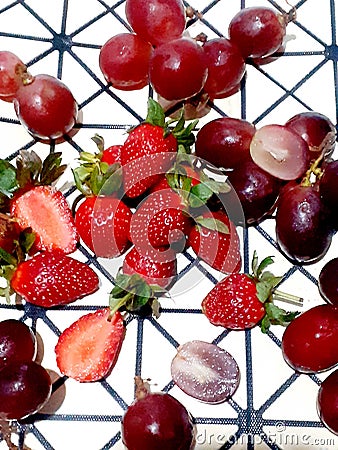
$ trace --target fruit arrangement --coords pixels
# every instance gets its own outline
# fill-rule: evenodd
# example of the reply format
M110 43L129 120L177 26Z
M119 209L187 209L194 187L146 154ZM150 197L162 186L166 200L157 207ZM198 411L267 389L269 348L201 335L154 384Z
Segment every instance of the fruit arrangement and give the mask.
M266 430L265 409L277 403L296 381L310 380L309 420L285 420L286 429L296 423L299 431L309 423L330 446L337 433L336 366L337 301L335 235L337 228L336 205L337 167L333 116L302 105L270 120L231 109L241 95L243 100L255 73L273 73L288 55L288 32L297 26L301 11L255 6L229 11L220 37L210 26L208 36L199 30L208 27L208 7L201 11L171 0L169 10L160 10L166 2L129 0L109 9L122 19L124 31L102 40L96 47L96 63L82 65L101 89L90 97L85 82L73 82L65 73L55 78L39 69L36 59L24 64L15 51L0 51L0 108L14 119L1 120L6 134L8 125L15 126L23 143L5 146L0 162L0 244L2 312L10 318L14 351L0 355L5 362L0 369L1 437L9 448L78 448L81 432L68 439L51 435L52 423L66 416L73 425L81 415L88 425L105 424L104 433L88 432L83 448L180 448L214 448L264 436L270 446L274 436ZM272 370L263 365L269 379L262 389L263 409L252 402L261 343ZM257 414L257 430L241 419ZM75 43L55 37L55 44L64 49ZM262 24L256 37L252 17L258 17ZM113 101L116 108L108 112L103 97ZM0 323L0 342L6 332L6 320ZM21 392L13 391L19 377L23 384ZM224 65L216 65L216 54L224 57ZM311 288L303 289L304 275ZM96 104L91 120L89 106ZM76 394L76 408L69 407ZM273 261L277 275L269 271Z

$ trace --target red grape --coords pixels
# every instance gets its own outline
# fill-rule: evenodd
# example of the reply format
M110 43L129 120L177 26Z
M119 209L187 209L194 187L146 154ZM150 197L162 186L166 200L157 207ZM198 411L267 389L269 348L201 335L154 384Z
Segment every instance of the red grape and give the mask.
M285 124L288 128L300 135L308 144L310 153L311 159L317 159L323 152L326 157L331 155L335 147L336 131L334 126L330 119L324 115L317 112L309 111L297 114L288 120Z
M338 435L338 370L334 370L322 383L318 392L317 401L317 406L318 412L320 419L325 426L332 432Z
M49 398L51 393L51 379L46 369L36 362L31 361L29 362L13 362L3 367L0 371L0 418L5 420L20 419L24 418L36 412L43 407Z
M187 394L204 402L214 404L223 402L233 395L239 385L240 375L239 369L237 364L233 357L227 352L216 345L207 342L199 341L190 341L180 346L171 364L171 371L172 377L177 386Z
M31 329L23 322L13 319L8 319L0 322L0 369L4 366L14 361L29 361L34 359L36 352L36 339Z
M287 363L295 370L302 373L313 373L327 370L338 364L338 348L337 344L338 336L338 309L331 305L325 304L315 306L295 318L287 327L284 332L282 339L282 349L283 355Z
M122 90L134 90L141 89L148 84L148 74L149 60L153 49L150 43L142 40L138 35L131 33L121 33L108 40L102 47L100 51L99 60L100 68L107 82L111 83L112 87Z
M150 59L149 74L150 82L156 92L166 100L182 100L193 96L199 93L203 87L207 77L207 66L203 50L196 41L190 38L182 37L163 44L155 49Z
M258 223L267 216L272 213L279 195L280 190L282 186L281 181L262 169L249 158L243 160L241 164L228 174L228 178L233 188L237 195L243 210L245 221L247 225Z
M301 137L283 125L272 124L266 125L257 130L251 141L250 147L250 151L253 161L263 169L275 176L283 180L295 180L304 174L307 168L309 160L308 155L308 145Z
M236 45L228 39L224 38L216 38L206 42L203 47L204 52L206 56L206 60L208 68L208 76L204 86L204 91L208 93L213 98L218 98L223 96L238 86L244 75L246 67L242 56Z
M213 120L203 125L196 135L195 150L196 156L205 160L217 167L225 169L232 169L243 162L249 155L250 144L256 130L254 126L246 120L226 117L222 117Z
M0 99L10 102L13 100L17 91L22 84L25 74L28 75L26 66L16 55L11 52L7 51L0 51Z
M308 186L291 182L282 189L279 197L276 215L276 240L281 250L290 260L302 263L308 263L317 261L325 255L331 243L332 237L332 230L330 226L328 214L322 203L318 190L315 186Z
M162 392L152 393L143 391L142 395L138 398L128 407L122 420L122 436L123 442L128 450L189 450L193 448L194 442L194 427L192 419L189 413L183 405L176 399L170 395Z
M333 258L324 265L321 270L318 279L318 285L319 291L323 298L329 303L338 306L338 258Z
M17 92L14 101L14 105L17 116L21 122L33 136L43 139L57 139L70 131L74 126L77 119L77 115L78 109L77 104L70 90L58 79L49 75L40 74L32 78L29 83L22 85Z
M282 44L286 33L286 20L284 16L267 7L248 7L241 10L233 17L229 25L228 31L230 40L234 42L240 49L244 58L254 58L265 57L272 54L278 50Z
M127 19L134 31L143 39L150 42L152 45L157 46L181 36L185 28L186 20L184 5L181 0L126 0L125 10Z

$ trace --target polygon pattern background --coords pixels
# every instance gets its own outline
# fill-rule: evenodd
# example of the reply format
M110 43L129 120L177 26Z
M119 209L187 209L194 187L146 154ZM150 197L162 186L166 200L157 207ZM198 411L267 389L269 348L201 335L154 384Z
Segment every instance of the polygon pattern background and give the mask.
M121 259L107 260L96 258L85 246L80 246L74 256L90 265L100 275L101 285L99 292L68 306L47 310L23 304L0 304L0 320L14 316L34 327L44 344L42 364L51 371L54 380L52 400L42 411L18 425L17 445L19 449L48 450L119 450L123 448L120 431L120 420L127 407L134 399L134 374L153 380L153 390L169 391L190 410L197 423L197 449L239 449L332 450L338 448L338 438L321 426L316 411L316 396L319 385L328 373L316 376L298 375L287 366L281 355L280 346L283 329L274 326L266 336L257 329L246 332L229 332L211 325L200 311L201 300L221 276L206 265L197 261L191 250L179 258L180 276L177 285L173 287L171 299L161 299L162 313L159 319L131 318L127 325L127 335L117 364L109 377L94 384L82 384L60 376L55 361L54 348L59 334L78 317L101 306L106 306ZM26 63L33 74L46 73L61 78L72 91L83 115L83 123L78 133L62 144L49 146L33 139L18 122L11 104L0 102L0 157L13 161L21 148L32 149L44 158L50 151L62 151L64 160L70 167L58 182L71 204L76 195L72 183L71 171L81 150L96 151L91 138L95 133L101 134L109 145L121 143L129 126L136 124L145 117L148 97L154 95L149 87L137 92L125 92L114 90L105 82L98 65L99 48L112 36L129 29L124 12L124 1L111 2L100 0L0 0L0 49L13 51ZM225 116L246 118L258 127L271 123L283 123L295 114L308 110L320 111L337 124L337 77L336 6L334 0L302 0L295 3L298 18L287 27L288 40L285 54L273 63L260 67L248 66L246 79L239 93L227 99L216 101L213 110L199 122L199 127L215 118ZM193 339L206 340L220 345L235 357L241 369L241 384L232 399L220 405L206 405L188 397L173 384L170 375L170 363L178 345ZM316 283L319 272L326 261L337 256L337 241L335 237L327 255L319 263L307 266L292 265L277 249L274 234L274 219L272 218L241 232L244 265L243 270L248 271L253 251L257 250L259 257L274 255L274 273L285 276L279 289L305 297L303 311L321 302ZM228 23L241 7L257 5L270 6L282 12L291 10L287 1L251 0L192 0L184 3L203 13L202 20L188 22L191 36L203 31L208 37L227 36ZM0 448L8 448L1 441Z

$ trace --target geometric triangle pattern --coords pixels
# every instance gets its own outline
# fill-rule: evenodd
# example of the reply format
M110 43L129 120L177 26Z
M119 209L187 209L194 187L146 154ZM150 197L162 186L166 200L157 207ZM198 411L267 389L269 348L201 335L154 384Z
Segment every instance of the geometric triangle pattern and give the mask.
M17 424L16 443L18 449L51 450L123 450L120 422L125 410L134 398L134 375L151 379L152 389L169 392L183 403L195 418L197 426L196 449L273 449L304 450L308 448L331 450L338 447L338 439L321 425L316 410L316 396L319 385L328 374L298 375L284 362L280 347L283 328L273 326L266 335L258 329L242 332L231 332L210 324L201 312L201 301L221 276L196 258L191 249L179 256L179 280L186 289L174 288L171 298L161 298L162 312L158 319L134 317L128 322L126 336L120 356L111 374L100 382L82 384L61 376L56 365L54 347L61 332L81 315L106 305L121 260L111 261L98 258L81 244L73 256L88 264L99 274L101 285L98 292L72 304L47 310L27 304L0 303L0 319L17 318L32 326L44 343L43 365L52 373L53 391L51 400L40 412ZM0 102L0 157L13 162L20 149L32 149L42 157L55 150L62 151L63 161L70 167L62 176L58 184L71 204L76 196L70 169L81 151L96 151L91 137L98 132L109 145L122 143L127 129L145 118L148 97L154 95L149 87L136 92L116 91L107 84L99 68L98 59L100 48L113 35L131 30L125 19L124 0L108 3L101 0L54 0L48 3L37 0L2 0L0 7L0 48L17 54L33 74L44 73L59 77L71 90L78 102L83 119L77 133L59 145L48 145L32 138L17 120L11 104ZM216 100L210 113L200 120L198 127L215 118L228 116L246 119L257 127L274 123L282 124L295 114L309 110L319 111L337 124L337 77L336 8L335 1L302 0L295 5L297 17L287 28L287 44L285 53L271 64L261 66L249 65L240 91L229 98ZM170 364L179 345L194 338L214 343L231 353L240 367L241 379L239 388L229 401L218 405L203 404L189 397L177 388L171 379ZM322 261L309 265L294 265L279 252L275 240L274 217L256 226L240 229L244 271L249 272L252 255L256 249L260 258L270 255L275 258L274 272L283 277L279 289L304 297L303 311L322 302L317 287L317 277L324 264L337 255L337 236ZM281 12L291 9L286 1L192 0L184 3L201 13L201 19L188 23L192 36L202 32L210 38L227 35L227 24L241 7L262 5L273 7Z

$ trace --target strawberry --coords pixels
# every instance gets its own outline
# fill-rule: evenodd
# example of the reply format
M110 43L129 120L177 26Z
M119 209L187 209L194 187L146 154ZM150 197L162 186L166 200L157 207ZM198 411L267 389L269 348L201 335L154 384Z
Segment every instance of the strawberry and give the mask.
M122 149L121 158L123 169L124 185L124 189L127 196L133 198L140 196L161 179L161 175L165 173L170 166L178 150L181 145L188 149L194 141L194 137L192 133L195 123L191 123L189 127L184 128L184 120L179 120L174 129L171 131L165 121L165 115L161 105L150 98L148 104L148 111L146 120L137 126L131 129Z
M119 198L119 191L122 181L122 175L118 161L110 165L103 160L105 154L108 158L116 156L109 154L111 147L103 151L103 139L96 134L93 139L101 150L97 153L82 152L79 159L81 164L73 170L74 179L76 186L82 194L80 198L85 197L75 212L75 221L78 232L84 243L99 257L112 258L122 255L131 245L129 238L129 231L132 214L131 209Z
M121 164L122 145L113 145L103 150L101 158L101 162L108 163L106 164L111 165L117 163Z
M233 273L217 283L202 301L202 311L213 325L222 326L229 329L238 330L250 329L260 323L261 330L266 333L271 324L286 325L294 319L298 313L296 312L287 312L277 306L273 302L273 295L275 286L281 281L281 277L275 277L272 273L263 270L273 262L271 257L267 257L258 265L257 255L255 251L252 265L253 275L242 273Z
M36 236L35 246L39 250L59 250L66 254L73 253L76 249L78 239L78 235L68 202L62 193L54 187L50 186L35 186L20 194L14 197L11 203L11 214L16 220L21 229L31 228Z
M16 221L21 231L30 228L36 237L34 250L59 250L66 254L74 252L78 241L78 236L69 205L63 194L52 185L61 175L67 166L61 164L61 153L49 154L43 162L34 152L21 151L16 161L15 176L16 185L10 193L10 214Z
M98 257L113 258L122 255L131 245L129 238L129 231L132 214L131 209L119 199L111 196L106 197L94 196L86 198L79 206L75 214L75 223L80 236L83 241Z
M192 248L198 257L213 268L221 272L226 274L239 271L241 266L240 241L234 224L224 212L220 211L212 212L208 210L195 219L196 224L191 230L188 236L188 243Z
M10 283L13 290L25 300L30 303L44 307L50 307L60 305L67 304L92 293L98 289L99 285L99 278L93 269L88 265L58 251L45 251L34 256L30 259L20 262L12 275Z
M78 319L62 332L55 347L56 361L58 367L61 373L80 382L91 382L100 380L109 374L116 363L125 335L125 327L123 319L119 312L111 315L109 308L103 308L87 314Z
M187 235L193 222L184 204L180 195L170 188L163 190L157 190L149 194L145 200L141 203L133 215L130 226L130 236L132 241L137 247L140 253L144 254L151 251L152 247L158 248L170 245L182 241Z
M157 285L163 288L165 288L169 286L177 274L177 264L175 252L169 249L157 249L156 254L152 252L151 256L142 254L138 251L135 245L125 256L122 269L124 274L131 275L135 273L140 275L149 285Z

